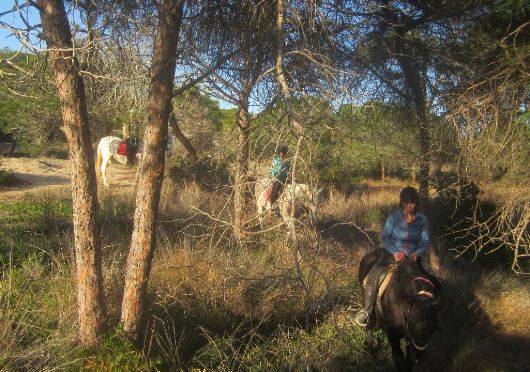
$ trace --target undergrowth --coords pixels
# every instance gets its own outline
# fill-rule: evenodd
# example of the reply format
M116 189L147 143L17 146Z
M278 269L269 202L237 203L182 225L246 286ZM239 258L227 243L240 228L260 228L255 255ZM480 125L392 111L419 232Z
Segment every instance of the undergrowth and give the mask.
M233 242L230 225L221 223L230 219L226 190L207 191L192 183L164 186L154 262L148 289L149 298L145 334L140 345L132 345L120 332L119 318L124 271L132 225L133 206L131 195L104 194L100 199L104 280L109 329L97 348L89 350L76 346L77 319L71 224L71 203L59 200L30 200L0 205L2 280L0 284L0 370L190 370L251 371L266 370L385 371L393 368L390 351L382 332L376 332L376 349L372 354L366 350L364 332L353 324L353 316L361 304L356 268L363 255L378 243L383 218L396 206L394 199L400 186L369 185L346 195L335 191L324 203L317 226L298 226L298 250L294 249L284 230L274 230L261 234L252 232L243 247ZM529 365L526 348L530 336L528 313L528 282L501 270L489 271L450 254L451 242L442 240L445 304L441 316L441 328L434 336L425 362L430 371L501 371L522 370Z

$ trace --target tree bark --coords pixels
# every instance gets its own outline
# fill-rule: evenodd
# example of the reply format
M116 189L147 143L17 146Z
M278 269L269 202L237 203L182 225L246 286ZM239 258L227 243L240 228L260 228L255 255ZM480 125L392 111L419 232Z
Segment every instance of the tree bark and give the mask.
M177 46L182 19L184 0L164 0L160 4L158 30L154 47L154 53L152 63L152 74L149 90L148 112L144 137L145 152L139 171L132 240L128 257L121 317L125 333L132 339L138 341L140 334L140 327L145 306L147 287L156 240L156 222L158 214L161 186L164 174L166 142L176 62Z
M419 190L420 198L424 210L427 209L428 195L428 189L430 177L430 148L429 125L427 115L427 106L425 94L425 83L420 74L421 68L415 65L412 55L406 50L404 30L398 30L397 35L397 59L403 72L406 86L410 92L418 122L419 130L420 155L419 164Z
M249 97L252 89L251 74L252 62L249 41L248 31L243 41L244 48L243 51L244 55L242 80L242 88L239 95L238 112L238 120L237 124L239 132L238 149L236 157L235 183L234 192L234 233L240 242L244 237L243 226L246 201L245 197L248 178L249 147L250 129L249 104Z
M80 75L78 63L72 49L72 37L63 2L59 0L39 0L38 3L44 34L61 104L64 131L67 139L72 170L73 217L79 326L79 339L84 346L93 346L97 344L99 335L103 332L106 318L104 302L100 239L99 241L100 228L97 221L98 209L94 156L92 147L83 79Z

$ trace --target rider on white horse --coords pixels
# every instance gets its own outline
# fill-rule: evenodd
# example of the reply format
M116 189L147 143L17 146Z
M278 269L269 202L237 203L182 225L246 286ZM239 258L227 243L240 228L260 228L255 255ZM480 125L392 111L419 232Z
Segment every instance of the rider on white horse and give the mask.
M140 161L142 152L140 143L135 144L132 141L124 141L120 138L113 136L108 136L101 139L97 147L96 172L98 182L101 178L105 187L109 186L106 176L106 169L109 163L112 159L122 164L130 164L135 160ZM122 153L121 149L125 142L126 144L126 151Z
M273 158L272 162L271 173L273 180L269 193L268 198L270 203L272 207L276 201L279 197L284 188L291 170L291 161L287 159L288 149L286 146L281 146L278 150L277 155ZM277 213L280 212L276 209Z

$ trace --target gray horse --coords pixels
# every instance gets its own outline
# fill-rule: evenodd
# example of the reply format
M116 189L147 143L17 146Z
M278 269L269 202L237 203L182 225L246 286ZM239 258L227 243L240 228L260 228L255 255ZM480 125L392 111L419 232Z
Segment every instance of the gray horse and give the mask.
M312 223L316 223L317 210L322 189L312 187L306 184L287 184L283 192L277 201L284 223L292 224L296 215L297 208L300 207L308 213ZM257 210L260 226L263 230L263 219L266 213L270 214L272 207L270 201L267 197L267 189L272 185L273 179L269 178L264 178L257 181L255 185L255 193Z

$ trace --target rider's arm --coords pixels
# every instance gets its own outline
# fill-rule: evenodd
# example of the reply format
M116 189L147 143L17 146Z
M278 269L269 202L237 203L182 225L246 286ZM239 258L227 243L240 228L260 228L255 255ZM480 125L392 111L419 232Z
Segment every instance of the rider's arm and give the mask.
M272 161L271 172L271 176L275 178L276 177L279 175L281 168L281 164L282 166L281 160L279 157L275 157Z
M399 252L399 249L393 244L391 239L393 230L396 223L395 213L391 213L388 217L385 223L383 231L382 236L383 243L386 250L393 255L395 255L395 253Z
M278 176L281 182L285 183L289 175L291 167L291 163L289 159L288 159L281 161L280 170Z

